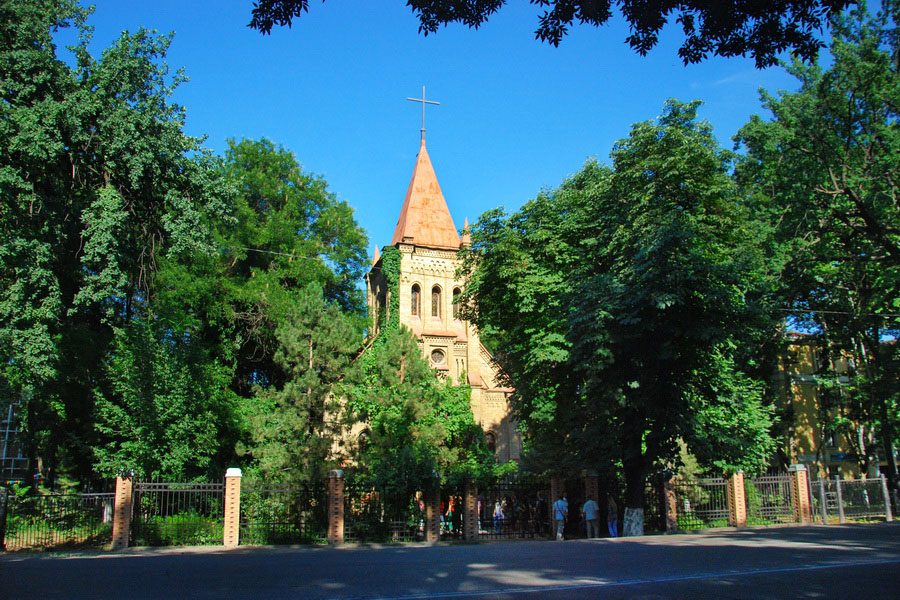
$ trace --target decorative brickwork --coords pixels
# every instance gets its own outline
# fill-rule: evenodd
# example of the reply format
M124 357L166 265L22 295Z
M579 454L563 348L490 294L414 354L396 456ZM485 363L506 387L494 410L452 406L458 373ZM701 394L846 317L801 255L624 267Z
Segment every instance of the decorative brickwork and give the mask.
M795 465L790 468L793 474L792 479L792 504L794 508L794 516L796 521L801 524L809 524L811 515L811 504L809 496L808 471L805 465Z
M742 471L738 471L729 478L727 482L727 496L729 515L729 524L734 527L742 527L746 526L747 518L747 510L746 497L744 483L744 475Z
M225 547L236 547L239 543L240 521L240 512L241 470L237 468L229 468L226 473L225 480L225 507L224 520L223 543Z
M327 540L329 544L341 544L344 540L344 482L342 470L333 470L329 473L327 489Z
M133 476L118 476L116 479L115 502L113 518L112 539L112 550L127 548L129 544L130 531L132 512L132 492Z
M465 484L464 499L464 512L463 516L464 522L464 539L468 541L476 541L478 538L478 528L477 489L475 485L471 483Z

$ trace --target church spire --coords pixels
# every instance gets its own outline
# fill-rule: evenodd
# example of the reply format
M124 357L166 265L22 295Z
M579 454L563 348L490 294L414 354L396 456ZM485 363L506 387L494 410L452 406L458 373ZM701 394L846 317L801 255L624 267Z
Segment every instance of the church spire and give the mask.
M433 167L425 145L425 141L423 136L413 172L391 244L405 243L443 249L460 249L460 239L442 193Z
M461 245L466 246L471 246L471 237L469 229L469 225L467 217L464 219L463 232L461 238Z

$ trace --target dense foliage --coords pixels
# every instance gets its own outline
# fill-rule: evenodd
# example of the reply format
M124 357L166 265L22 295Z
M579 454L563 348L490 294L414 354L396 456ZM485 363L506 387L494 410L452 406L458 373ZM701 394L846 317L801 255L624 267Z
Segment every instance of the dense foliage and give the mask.
M30 472L40 471L52 481L62 473L80 480L133 468L140 476L195 477L218 473L235 460L235 444L260 445L254 455L264 456L276 425L259 417L260 406L303 407L292 419L306 419L307 440L321 434L324 390L294 392L312 369L325 387L333 381L332 353L355 351L362 326L362 296L356 284L364 269L367 240L347 204L336 200L323 179L303 172L292 154L266 140L232 142L224 161L211 156L197 140L183 134L184 111L167 100L184 76L170 73L163 60L171 38L143 30L124 34L97 59L89 54L88 10L69 0L2 3L0 141L4 149L0 165L2 239L0 243L0 342L2 387L21 402L19 420ZM319 363L312 365L296 346L310 328L323 337ZM63 27L76 27L81 35L67 57L58 56L52 35ZM304 312L321 310L330 316L327 328ZM322 442L309 443L311 461Z
M764 259L753 247L754 232L728 173L730 155L719 148L707 123L696 120L697 103L668 102L659 121L635 124L630 137L615 144L612 169L591 162L557 189L544 192L511 216L495 210L482 216L472 230L472 248L466 261L470 280L466 293L469 316L499 343L498 360L516 384L515 404L534 451L547 464L577 472L583 468L623 466L627 489L627 508L642 509L646 474L676 461L680 439L702 460L726 470L763 468L773 448L770 411L762 403L762 382L752 379L742 368L738 347L750 337L752 326L768 325L760 300L767 285Z
M0 125L0 221L4 234L0 244L0 377L22 401L21 417L27 454L51 474L66 469L81 479L90 474L94 449L104 447L106 436L129 427L122 422L94 427L98 417L115 416L111 407L95 407L95 398L106 398L135 418L125 407L167 396L173 403L183 400L188 357L210 356L193 386L205 383L215 386L171 411L220 415L228 412L228 398L215 371L229 360L227 353L207 354L208 348L187 329L170 326L184 319L156 303L165 284L164 265L209 261L216 253L209 222L227 218L231 195L212 158L203 151L198 141L183 134L183 111L166 100L183 76L170 74L162 60L170 39L144 31L123 34L97 60L88 53L87 11L70 0L38 2L3 2L0 6L0 76L3 80ZM77 27L81 39L72 49L72 67L57 57L52 35L60 27ZM166 471L177 473L208 460L209 450L192 447L176 453ZM146 342L146 351L163 362L156 368L145 368L147 358L128 354L139 340ZM172 416L160 415L156 423L142 423L161 439L168 435ZM149 470L163 471L161 448L147 454ZM120 460L100 451L99 464L110 468ZM191 314L191 306L181 306L177 312Z
M681 27L685 40L678 53L685 64L700 62L711 54L726 57L751 55L759 68L775 64L779 53L790 50L806 60L814 60L822 44L815 33L827 25L828 17L836 15L847 6L854 4L853 0L772 0L730 3L712 2L704 0L668 0L650 3L634 0L530 0L543 9L535 35L542 41L557 46L575 23L597 27L604 25L612 18L614 3L630 27L631 33L625 41L643 56L656 45L662 28L672 19ZM476 29L504 6L506 0L407 0L407 4L420 20L419 31L427 35L451 23L460 23ZM259 0L254 3L250 27L269 34L274 26L290 26L293 20L308 10L309 0Z
M774 117L768 121L755 116L740 132L737 138L748 150L737 170L737 179L753 201L758 215L772 223L771 253L783 255L784 268L778 295L800 325L817 335L822 379L820 419L824 426L816 447L825 447L825 436L838 435L842 445L854 448L864 471L872 472L881 460L887 460L889 477L896 483L897 471L893 449L900 436L900 416L897 344L883 342L900 334L900 192L900 35L900 5L892 1L882 3L883 11L873 18L862 9L835 20L831 54L834 61L828 69L796 62L787 68L799 81L799 92L763 93L763 102ZM837 382L839 375L849 376L849 385ZM839 363L847 364L847 372L837 373Z

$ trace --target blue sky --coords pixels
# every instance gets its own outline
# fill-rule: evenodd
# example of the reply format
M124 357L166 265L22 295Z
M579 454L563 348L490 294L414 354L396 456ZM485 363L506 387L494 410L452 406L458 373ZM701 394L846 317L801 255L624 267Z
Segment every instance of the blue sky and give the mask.
M682 37L675 26L668 26L658 47L646 57L637 56L624 42L628 29L618 18L603 28L574 27L558 49L533 39L540 9L524 2L511 2L478 31L454 25L426 38L418 33L418 21L402 0L348 0L310 1L310 13L266 37L248 28L252 0L224 0L214 3L165 0L98 0L90 24L96 27L92 49L96 55L124 30L134 31L140 26L176 34L167 61L172 68L184 68L190 80L175 93L174 101L187 107L187 134L208 136L207 147L223 154L227 137L269 138L294 152L304 169L325 176L332 191L355 208L358 221L369 233L371 247L389 244L418 151L421 105L404 100L427 86L427 97L442 103L427 110L427 146L456 225L461 228L465 216L473 223L482 212L500 206L512 211L546 187L555 187L593 156L605 162L615 141L627 136L631 124L656 117L667 98L704 100L700 115L711 122L722 145L731 148L731 138L752 113L761 113L758 88L795 90L796 82L779 67L757 71L750 59L711 59L699 65L683 66L675 53Z

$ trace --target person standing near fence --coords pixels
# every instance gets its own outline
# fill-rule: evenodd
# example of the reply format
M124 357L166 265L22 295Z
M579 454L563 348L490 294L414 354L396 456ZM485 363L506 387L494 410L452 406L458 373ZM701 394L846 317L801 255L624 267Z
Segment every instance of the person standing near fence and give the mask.
M586 523L586 533L588 539L596 537L599 537L599 517L600 511L599 507L592 497L590 495L584 504L581 511Z
M616 502L611 495L608 495L608 528L610 537L617 537L617 518L618 510Z
M504 516L502 508L501 501L498 499L495 504L493 514L494 528L495 534L501 534Z
M564 532L565 522L568 515L568 506L566 501L564 495L560 495L553 505L554 518L556 522L556 540L564 540Z

